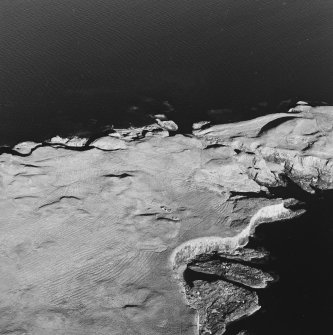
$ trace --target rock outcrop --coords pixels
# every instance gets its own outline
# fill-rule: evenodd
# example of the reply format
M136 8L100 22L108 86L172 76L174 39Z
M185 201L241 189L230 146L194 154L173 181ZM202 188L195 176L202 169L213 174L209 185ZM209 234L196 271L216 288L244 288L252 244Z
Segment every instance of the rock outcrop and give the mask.
M274 282L275 277L257 266L268 257L265 251L248 248L248 241L258 225L289 220L303 214L307 197L333 190L333 108L325 106L269 115L249 121L206 128L195 126L193 135L168 137L167 127L153 125L138 129L120 130L98 139L62 139L58 137L43 143L24 142L11 149L3 148L0 158L0 270L0 333L20 335L69 334L92 335L123 335L226 334L229 324L254 313L260 309L258 292Z

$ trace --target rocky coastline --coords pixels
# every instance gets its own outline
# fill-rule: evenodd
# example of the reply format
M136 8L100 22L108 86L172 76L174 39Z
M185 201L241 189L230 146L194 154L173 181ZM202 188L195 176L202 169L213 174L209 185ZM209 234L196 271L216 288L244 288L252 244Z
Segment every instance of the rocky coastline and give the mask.
M249 247L249 239L260 225L276 225L299 218L305 213L308 199L324 197L333 190L333 106L312 107L301 103L285 113L270 114L253 120L224 125L209 126L208 122L197 123L190 135L172 134L178 127L171 121L160 121L141 128L115 129L101 138L55 137L41 143L25 142L9 147L0 148L1 267L0 286L0 306L3 311L0 332L18 335L61 334L115 334L189 335L228 334L228 327L260 310L259 292L274 284L279 279L256 265L267 260L267 251ZM247 334L244 328L236 334Z

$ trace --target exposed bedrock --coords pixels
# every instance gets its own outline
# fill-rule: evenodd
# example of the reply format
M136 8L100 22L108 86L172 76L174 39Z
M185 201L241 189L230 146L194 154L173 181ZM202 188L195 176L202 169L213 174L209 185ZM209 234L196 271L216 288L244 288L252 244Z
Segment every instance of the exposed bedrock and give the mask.
M25 142L10 148L2 148L0 159L0 334L31 335L57 334L104 335L161 335L228 334L228 327L260 310L259 294L277 279L276 275L266 270L267 251L248 244L250 238L261 225L269 227L302 216L310 199L322 197L333 189L333 107L317 107L270 115L249 121L206 128L196 127L194 134L169 136L168 130L156 124L138 129L116 130L100 138L86 139L79 138L65 139L58 137L42 143ZM247 334L247 329L238 329L233 334Z

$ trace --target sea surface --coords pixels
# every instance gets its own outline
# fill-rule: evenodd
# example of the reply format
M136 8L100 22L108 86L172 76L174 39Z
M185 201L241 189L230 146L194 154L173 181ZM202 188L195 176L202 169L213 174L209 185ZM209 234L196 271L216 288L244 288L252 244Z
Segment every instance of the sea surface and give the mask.
M0 143L12 144L22 140L37 140L58 134L62 135L103 129L106 125L121 127L150 122L153 113L166 113L179 124L181 133L190 131L192 122L209 118L215 122L231 122L286 109L289 102L301 99L317 102L333 103L333 0L99 0L0 0ZM282 99L288 102L279 106Z

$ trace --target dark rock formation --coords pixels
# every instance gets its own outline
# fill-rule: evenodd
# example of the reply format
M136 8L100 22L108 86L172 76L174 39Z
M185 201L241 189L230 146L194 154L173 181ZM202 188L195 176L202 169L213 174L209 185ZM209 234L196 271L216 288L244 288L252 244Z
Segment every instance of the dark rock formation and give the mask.
M272 281L274 279L271 275L264 273L259 269L246 265L231 262L227 262L220 260L213 260L201 262L196 262L188 264L188 269L201 273L210 275L214 275L222 278L228 281L234 282L254 289L259 288L265 288L268 282Z
M290 220L303 214L308 197L325 194L333 189L333 107L318 107L295 112L275 114L249 121L207 128L195 127L193 136L176 135L168 138L168 130L156 124L138 129L116 130L104 137L92 139L63 139L58 137L43 143L22 143L12 148L3 148L0 160L1 255L0 298L1 312L0 333L37 335L42 334L154 335L195 334L224 334L229 325L260 310L258 292L274 281L275 277L260 268L267 258L266 251L246 247L257 226L266 223ZM247 334L245 328L237 334Z

